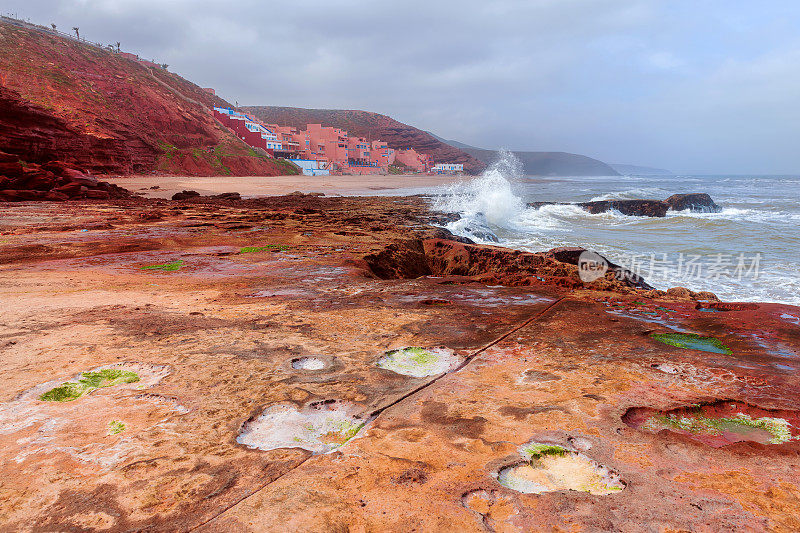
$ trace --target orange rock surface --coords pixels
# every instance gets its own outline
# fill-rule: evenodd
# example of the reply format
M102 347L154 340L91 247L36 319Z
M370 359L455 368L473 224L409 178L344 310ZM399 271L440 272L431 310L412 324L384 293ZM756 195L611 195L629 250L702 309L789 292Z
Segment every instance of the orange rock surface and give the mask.
M752 416L800 411L800 333L798 308L773 304L704 308L689 291L647 291L604 278L584 287L574 266L556 254L529 254L459 242L428 224L433 216L420 198L329 198L298 195L242 201L195 199L178 202L136 199L1 204L0 224L0 378L0 522L4 531L713 531L798 530L800 428L789 426L780 444L743 440L715 448L678 431L645 432L622 420L631 408L646 408L658 413L726 400L751 407ZM499 483L500 470L524 461L520 448L533 441L585 458L549 475L567 475L584 464L596 464L619 477L623 489L595 493L578 488L529 494ZM387 351L405 347L444 348L461 362L442 375L415 377L376 366ZM135 371L140 380L95 388L70 401L44 401L43 393L106 368ZM669 331L717 338L731 354L668 346L650 335ZM344 444L329 453L313 453L301 447L273 447L260 429L274 427L299 446L310 440ZM319 420L343 406L356 419ZM275 420L307 419L305 426L270 426ZM244 427L253 429L243 445L238 439Z

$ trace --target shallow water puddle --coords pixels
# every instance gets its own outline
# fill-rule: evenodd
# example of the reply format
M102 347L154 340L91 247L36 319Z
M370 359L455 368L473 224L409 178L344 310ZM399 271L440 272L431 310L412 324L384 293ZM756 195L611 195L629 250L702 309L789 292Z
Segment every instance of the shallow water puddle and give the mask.
M633 408L628 410L621 419L630 427L652 433L657 433L663 430L688 436L707 445L717 448L736 442L749 441L764 444L779 444L800 439L800 412L784 410L767 410L739 402L722 401L711 404L681 408L668 411L660 411L649 408Z
M246 446L263 450L271 450L281 448L301 448L317 454L323 454L336 450L358 434L370 420L362 417L359 413L356 406L342 401L333 400L313 403L300 410L292 404L279 404L268 407L258 416L249 420L244 424L236 442Z
M753 332L750 336L758 346L764 349L768 354L777 356L786 359L796 359L800 357L800 353L794 351L788 347L773 340L765 338L765 335L761 335Z
M328 365L324 359L309 356L293 359L291 362L292 369L299 370L315 371L325 369Z
M780 315L782 319L795 325L796 325L800 326L800 317L797 317L793 315L786 313L784 313Z
M505 487L524 493L535 494L565 490L585 492L595 495L606 495L618 492L625 488L625 484L617 473L593 461L582 454L558 445L534 442L522 446L519 453L528 461L501 469L498 475L498 482Z
M637 302L628 305L618 302L602 301L606 308L605 312L613 316L626 318L642 322L657 324L678 332L687 332L673 320L685 315L674 310L663 307L655 307L651 309L642 306Z
M411 293L398 296L399 301L405 303L418 303L424 305L447 305L454 302L462 304L494 308L499 307L526 306L553 302L552 298L531 294L519 294L497 288L478 289L459 286L458 290L435 294L427 293Z
M709 352L730 355L732 354L731 350L727 347L718 339L711 337L706 337L695 334L671 333L654 333L649 336L660 342L676 347L688 349L692 349Z
M387 352L377 361L376 366L400 374L415 377L424 377L442 374L455 368L460 362L460 358L454 354L452 350L441 348L426 349L418 347L408 347Z
M268 289L260 290L244 296L250 298L271 298L276 297L299 298L304 299L317 296L317 294L311 291L300 288L276 288L274 289Z

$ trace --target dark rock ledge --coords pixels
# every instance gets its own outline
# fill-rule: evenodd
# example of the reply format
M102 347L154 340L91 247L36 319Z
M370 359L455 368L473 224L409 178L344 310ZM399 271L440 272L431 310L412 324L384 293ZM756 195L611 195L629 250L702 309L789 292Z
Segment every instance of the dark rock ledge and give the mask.
M528 207L539 208L545 205L578 205L593 215L615 209L625 215L632 216L665 217L668 210L678 211L687 210L695 212L719 212L720 208L707 193L691 193L689 194L676 194L663 201L659 200L609 200L575 203L575 204L552 202L537 202L527 203Z

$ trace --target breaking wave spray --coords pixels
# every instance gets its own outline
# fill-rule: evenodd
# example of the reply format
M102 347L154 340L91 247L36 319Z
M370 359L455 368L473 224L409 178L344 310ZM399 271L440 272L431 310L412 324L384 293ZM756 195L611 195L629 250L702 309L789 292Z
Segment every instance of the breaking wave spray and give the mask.
M474 237L474 232L469 231L469 227L480 227L482 232L488 230L490 226L513 229L516 225L515 221L525 211L526 205L522 198L515 190L515 184L522 178L522 164L514 154L507 150L501 150L498 158L478 177L468 182L458 183L447 188L444 193L435 199L432 207L444 212L461 214L461 220L448 224L447 228L457 234Z

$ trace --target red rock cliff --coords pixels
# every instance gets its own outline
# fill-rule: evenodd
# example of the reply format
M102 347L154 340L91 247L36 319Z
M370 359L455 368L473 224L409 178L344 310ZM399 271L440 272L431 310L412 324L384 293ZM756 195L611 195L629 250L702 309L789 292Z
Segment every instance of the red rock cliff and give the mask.
M0 150L19 156L24 161L40 163L56 159L77 164L94 172L107 173L134 173L154 170L187 175L276 175L292 173L288 168L258 155L214 120L210 108L215 104L228 105L225 101L176 75L158 67L152 67L116 53L43 32L0 22Z

